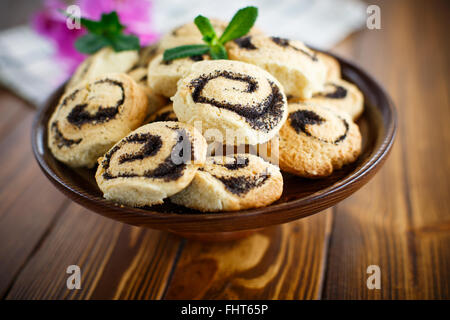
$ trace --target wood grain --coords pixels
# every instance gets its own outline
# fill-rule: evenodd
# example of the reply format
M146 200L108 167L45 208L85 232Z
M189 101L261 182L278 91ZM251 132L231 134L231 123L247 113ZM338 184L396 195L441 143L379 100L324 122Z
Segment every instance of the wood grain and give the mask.
M92 295L91 299L160 299L162 298L178 254L182 248L183 240L169 233L124 225L116 246L113 251L106 267Z
M48 231L60 211L70 202L57 191L41 173L35 161L31 156L31 147L29 142L31 123L34 114L29 108L1 89L0 94L0 112L2 116L0 122L0 173L0 273L0 297L4 297L13 283L17 275L36 249L40 241Z
M161 232L130 227L94 214L76 204L72 203L64 213L40 247L21 272L6 299L100 299L136 298L155 299L161 297L179 245L180 240ZM68 276L65 271L69 265L78 265L81 270L81 290L68 290L66 284Z
M449 145L450 134L447 123L449 118L448 87L449 80L448 67L449 50L446 30L449 26L448 11L448 2L436 1L431 4L418 1L380 1L382 16L382 30L361 32L352 38L349 46L340 48L343 53L352 57L381 81L391 94L397 106L400 120L399 138L388 161L377 177L358 193L337 206L328 260L324 298L329 299L413 299L450 298L450 255L449 200ZM381 290L368 290L366 268L372 264L381 266Z
M405 103L402 142L404 172L407 185L406 194L408 202L408 216L410 224L407 234L410 240L410 250L415 259L413 267L418 281L414 282L420 293L419 298L434 299L450 296L450 204L448 200L450 193L450 128L448 124L450 117L450 105L449 101L450 85L449 63L450 51L448 32L450 25L450 2L439 1L431 9L424 2L418 2L416 6L409 8L410 14L404 19L405 24L400 31L415 30L415 35L408 33L409 39L405 37L397 44L396 49L407 48L411 50L409 61L412 65L413 75L398 88L398 99ZM433 64L428 64L430 51L413 40L427 38L427 46L438 49L432 53ZM406 69L407 63L398 59L398 63ZM423 21L419 27L417 21ZM397 75L397 83L401 78Z
M318 299L321 293L322 279L322 273L325 263L325 253L327 249L329 232L331 227L331 208L320 214L290 223L272 227L256 233L246 239L223 243L209 243L194 241L187 241L167 291L166 299Z

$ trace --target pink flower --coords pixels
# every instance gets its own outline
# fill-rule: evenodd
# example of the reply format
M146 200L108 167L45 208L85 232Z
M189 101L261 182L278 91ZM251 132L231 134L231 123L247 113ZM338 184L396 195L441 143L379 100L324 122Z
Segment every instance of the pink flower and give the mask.
M129 33L138 36L142 46L146 45L157 40L158 36L152 29L151 8L153 3L149 0L99 0L95 1L89 0L79 0L78 3L81 9L82 16L90 19L99 20L102 13L108 13L115 10L118 14L121 24L126 25L125 33Z
M74 44L77 38L85 33L84 29L79 30L75 29L71 30L67 28L66 22L66 18L59 10L64 10L67 5L63 2L59 0L46 0L42 11L38 12L32 19L32 26L37 33L49 39L54 43L56 50L57 58L63 60L69 71L73 71L85 57L75 49Z
M73 72L79 64L86 56L78 52L75 48L74 43L81 36L87 32L83 29L69 29L66 24L66 17L59 11L67 9L67 3L60 0L46 0L44 4L44 8L33 16L32 23L34 30L43 36L48 38L54 43L57 50L57 58L61 60L67 67L69 72ZM146 45L157 40L158 35L152 31L151 16L151 0L79 0L74 3L80 6L82 17L90 19L99 20L102 13L117 12L121 23L126 26L125 33L130 33L139 37L141 45Z

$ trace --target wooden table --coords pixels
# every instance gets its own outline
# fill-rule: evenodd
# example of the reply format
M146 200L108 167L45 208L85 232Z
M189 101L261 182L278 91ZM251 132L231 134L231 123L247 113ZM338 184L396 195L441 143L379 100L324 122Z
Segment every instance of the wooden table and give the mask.
M448 1L397 1L380 1L382 30L364 30L345 40L335 51L361 65L383 83L398 107L399 127L396 143L386 164L371 182L358 192L335 207L305 219L267 229L242 240L225 243L205 243L184 240L168 233L125 225L94 214L67 199L51 185L40 171L31 153L30 128L35 111L6 90L0 90L0 259L0 297L8 299L164 299L183 298L236 299L421 299L450 298L450 146L449 63L450 51L448 38L450 5ZM82 274L81 290L68 290L66 286L66 267L79 264ZM366 285L368 265L379 265L381 272L381 289L369 290Z

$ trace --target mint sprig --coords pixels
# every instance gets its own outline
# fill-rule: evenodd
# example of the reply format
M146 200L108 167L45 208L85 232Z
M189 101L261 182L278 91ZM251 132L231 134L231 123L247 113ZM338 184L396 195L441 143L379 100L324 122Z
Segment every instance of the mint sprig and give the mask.
M181 58L199 55L202 55L206 53L210 50L209 46L200 44L198 45L187 45L181 46L171 49L165 51L163 56L163 60L168 61Z
M212 59L229 59L224 45L227 42L243 36L248 33L254 24L258 15L258 8L251 6L239 10L234 16L219 39L209 19L201 15L197 16L193 21L203 36L204 45L185 45L165 50L163 56L163 60L166 61L209 53Z
M80 23L87 29L88 33L85 35L77 39L75 46L79 52L87 54L92 54L104 47L111 46L115 52L130 50L139 50L140 48L139 38L133 35L122 34L125 26L120 23L116 10L111 12L106 14L102 14L101 19L97 21L84 18L80 18Z
M229 41L243 36L248 33L254 24L258 15L258 9L255 7L247 7L242 9L241 9L235 14L230 22L224 31L219 40L221 43L225 43Z

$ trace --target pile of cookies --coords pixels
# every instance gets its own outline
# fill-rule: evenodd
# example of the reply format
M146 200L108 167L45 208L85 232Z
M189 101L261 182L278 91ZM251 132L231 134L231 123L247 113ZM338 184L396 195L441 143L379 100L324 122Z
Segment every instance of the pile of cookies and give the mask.
M120 204L141 207L164 203L165 199L177 204L205 212L230 211L266 206L279 199L283 190L282 170L306 178L321 178L356 160L361 151L361 134L355 121L363 112L363 96L356 86L341 79L339 63L332 57L312 50L299 41L267 36L257 28L253 28L246 36L227 43L226 48L230 60L212 60L208 54L166 61L162 58L164 50L180 45L202 43L202 36L193 23L188 23L164 36L158 44L135 51L114 52L111 48L104 48L85 60L75 72L48 123L48 146L55 157L69 166L93 168L97 165L95 178L105 198ZM228 23L218 20L211 20L215 30L221 33ZM250 150L264 150L256 155Z

